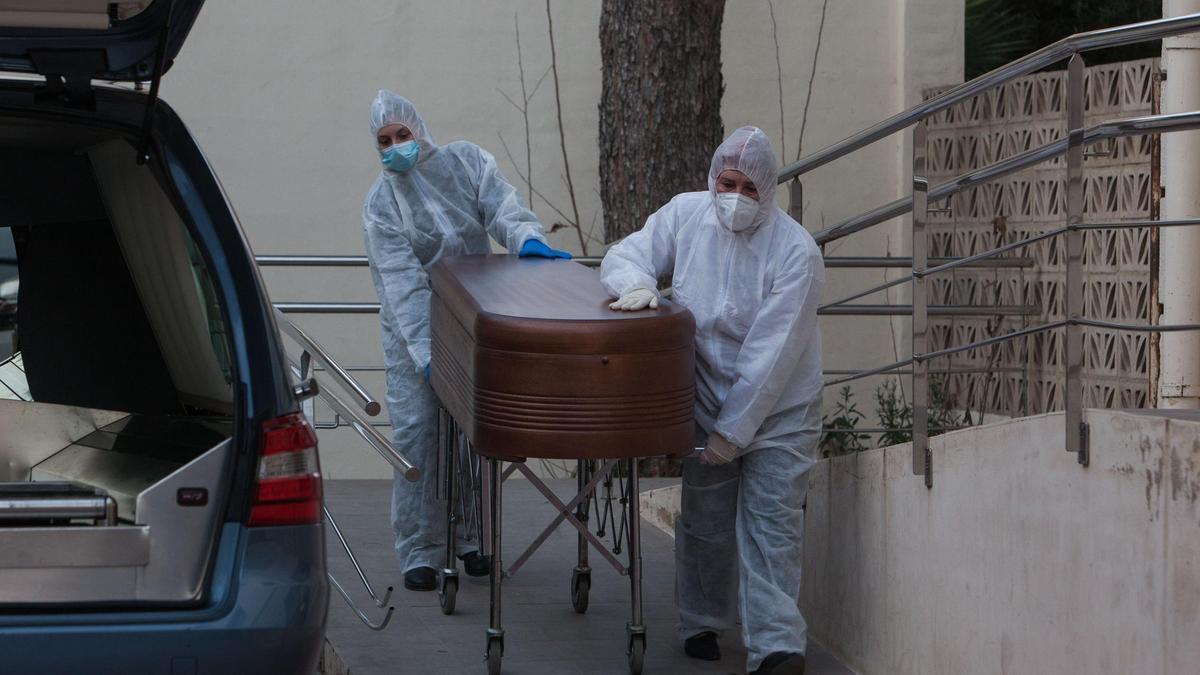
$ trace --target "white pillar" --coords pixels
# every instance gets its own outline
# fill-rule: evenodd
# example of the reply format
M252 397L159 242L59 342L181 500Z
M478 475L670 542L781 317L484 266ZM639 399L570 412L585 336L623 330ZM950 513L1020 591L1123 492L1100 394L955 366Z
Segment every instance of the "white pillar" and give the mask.
M1163 228L1160 234L1160 276L1159 299L1162 305L1161 324L1200 324L1200 227ZM1165 190L1160 216L1163 220L1200 217L1200 131L1163 134L1161 142L1162 182ZM1200 408L1200 331L1162 334L1159 369L1158 404L1160 408ZM1163 90L1162 111L1171 113L1200 110L1200 34L1164 39L1162 63L1167 78ZM1163 16L1167 17L1200 12L1200 0L1163 0Z

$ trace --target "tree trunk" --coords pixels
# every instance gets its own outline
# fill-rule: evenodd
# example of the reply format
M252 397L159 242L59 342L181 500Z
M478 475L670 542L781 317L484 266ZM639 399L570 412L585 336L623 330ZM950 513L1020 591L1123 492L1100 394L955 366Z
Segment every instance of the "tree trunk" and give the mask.
M599 109L600 181L606 241L612 242L642 228L646 218L678 193L705 189L711 155L723 136L720 108L722 90L720 33L725 0L604 0L600 25L602 60L602 94Z

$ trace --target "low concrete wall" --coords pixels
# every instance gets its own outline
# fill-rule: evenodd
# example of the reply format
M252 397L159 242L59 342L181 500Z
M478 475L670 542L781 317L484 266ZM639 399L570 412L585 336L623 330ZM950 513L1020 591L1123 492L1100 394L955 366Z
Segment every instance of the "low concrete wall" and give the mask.
M1088 411L1092 448L1091 467L1083 468L1063 448L1062 414L1019 419L933 438L934 486L930 491L911 471L911 447L900 445L820 462L812 471L806 521L804 608L814 637L859 672L940 674L1009 673L1194 673L1200 671L1200 422L1139 412Z
M675 533L675 522L680 510L681 486L677 484L644 491L639 496L639 506L641 517L651 525L664 532L674 539Z

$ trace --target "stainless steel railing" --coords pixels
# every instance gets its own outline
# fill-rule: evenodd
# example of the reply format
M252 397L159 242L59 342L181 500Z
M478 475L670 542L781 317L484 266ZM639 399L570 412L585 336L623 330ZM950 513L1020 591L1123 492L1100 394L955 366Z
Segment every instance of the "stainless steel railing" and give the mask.
M779 176L779 182L783 183L853 152L887 136L907 128L932 115L989 89L1034 72L1083 52L1149 41L1191 33L1200 29L1200 13L1080 33L1070 36L953 88L784 167Z
M369 261L368 256L349 255L258 255L254 258L260 267L369 267ZM591 267L599 267L603 257L593 256L580 256L571 259L575 262Z
M311 361L315 358L341 387L355 396L366 414L374 416L380 412L381 406L349 372L330 357L325 349L279 311L277 306L276 320L281 330L302 346L300 361L291 365L299 372L301 381L308 379L312 372ZM335 412L341 418L345 418L350 426L386 461L409 480L416 481L421 472L360 414L338 396L326 388L319 388L317 393Z
M1060 328L1065 332L1066 381L1064 391L1066 450L1075 454L1081 466L1089 463L1087 426L1083 421L1083 327L1154 333L1200 330L1200 324L1174 325L1143 325L1094 320L1083 316L1083 233L1088 230L1196 226L1200 219L1106 223L1083 223L1083 155L1086 145L1123 136L1200 129L1200 111L1110 121L1088 128L1084 126L1084 63L1080 51L1200 31L1200 14L1075 35L950 91L830 147L786 169L783 179L790 179L900 129L912 126L912 195L846 220L813 235L822 244L850 235L900 215L912 213L910 274L824 305L823 314L835 313L858 307L848 302L901 284L911 284L912 305L888 307L886 313L912 316L911 358L825 380L829 387L869 376L898 374L906 369L912 375L912 458L914 474L925 476L926 485L932 488L932 455L929 448L929 389L930 363L937 359ZM927 178L927 116L975 94L1068 56L1066 135L1061 139L962 175L931 189ZM929 352L928 347L928 318L945 310L928 304L927 277L962 267L975 265L1044 240L1061 237L1066 241L1065 318ZM966 189L1064 154L1066 158L1066 223L1061 227L969 256L930 265L925 228L932 210L929 205ZM980 308L987 315L1001 314L998 307ZM794 196L802 190L794 180Z
M929 202L942 201L962 191L1065 154L1068 149L1069 139L1064 138L1024 152L999 162L968 172L928 190L926 197ZM1167 115L1158 115L1110 121L1083 130L1083 144L1090 144L1109 139L1165 131L1180 131L1200 128L1200 111ZM910 196L847 219L813 234L814 239L822 245L911 212L914 199Z
M276 322L280 330L301 347L299 362L290 364L298 372L301 382L307 381L316 370L327 373L332 380L353 397L357 405L367 416L376 416L381 410L381 406L353 376L329 354L327 350L276 308ZM316 395L325 401L335 412L336 426L341 426L342 419L374 450L398 472L410 481L418 480L421 471L400 452L357 410L332 391L324 387L315 387ZM324 516L340 542L360 580L376 606L381 609L388 603L393 591L393 586L388 586L383 596L379 597L359 564L354 552L331 513L323 507ZM375 623L363 612L333 574L326 572L332 586L362 622L371 630L380 631L388 625L394 613L394 607L388 606L383 619ZM307 256L307 264L321 264L312 262L314 256ZM314 359L318 364L318 368L312 367Z
M306 255L260 255L255 258L260 267L369 267L368 256L336 255L320 256ZM906 268L911 266L911 257L827 256L824 260L825 268L877 268L900 267ZM1005 258L979 261L975 266L984 267L1031 267L1034 262L1032 258ZM594 256L582 257L573 257L573 261L589 267L599 267L603 257ZM945 263L955 259L949 258L931 258L931 262ZM286 306L295 303L281 303Z
M303 361L307 358L315 357L325 369L332 373L342 386L353 394L367 415L376 416L381 410L381 406L366 390L363 386L359 383L329 355L326 350L301 329L284 316L276 308L276 322L280 329L295 341L303 346L304 351L302 357L301 372L307 371L309 365Z
M378 597L360 565L351 547L347 541L332 514L323 506L324 516L329 523L347 555L359 578L377 608L382 608L386 606L395 588L389 584L382 599ZM359 609L353 600L333 575L327 571L327 577L344 600L368 628L375 631L383 630L389 624L395 608L388 605L384 618L377 623L371 621L367 615Z

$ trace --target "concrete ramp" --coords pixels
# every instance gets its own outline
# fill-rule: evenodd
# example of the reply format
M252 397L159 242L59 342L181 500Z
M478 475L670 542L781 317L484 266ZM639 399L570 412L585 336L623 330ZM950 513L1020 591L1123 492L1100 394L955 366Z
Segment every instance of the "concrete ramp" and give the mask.
M901 445L823 461L812 471L806 523L804 608L814 637L857 672L965 675L1006 673L1120 673L1193 674L1200 668L1200 416L1093 410L1084 415L1091 431L1091 466L1084 468L1064 448L1062 414L1024 418L932 438L933 489L912 473L910 446Z
M487 579L462 576L455 615L443 616L436 593L405 592L394 551L389 518L391 480L335 480L325 482L326 507L334 514L367 573L380 590L393 584L397 589L391 600L396 609L390 624L381 633L368 630L339 597L331 599L322 669L326 675L375 675L453 673L485 673L484 653L489 604ZM504 612L507 631L503 672L510 675L627 675L624 625L628 618L629 580L607 566L598 556L592 558L594 580L587 614L575 614L569 602L570 576L576 557L577 536L560 527L521 571L504 582ZM645 616L649 637L644 672L650 675L734 675L744 672L745 652L736 629L722 642L723 660L707 663L686 657L675 634L674 573L673 540L661 532L648 526L642 530ZM506 482L504 511L506 559L512 561L554 515L547 500L524 480ZM333 533L327 529L330 570L374 620L382 619L383 611L373 608ZM854 675L811 640L808 649L808 675ZM576 488L574 479L548 481L559 497L566 499ZM648 479L642 484L653 491L677 482L670 479Z

